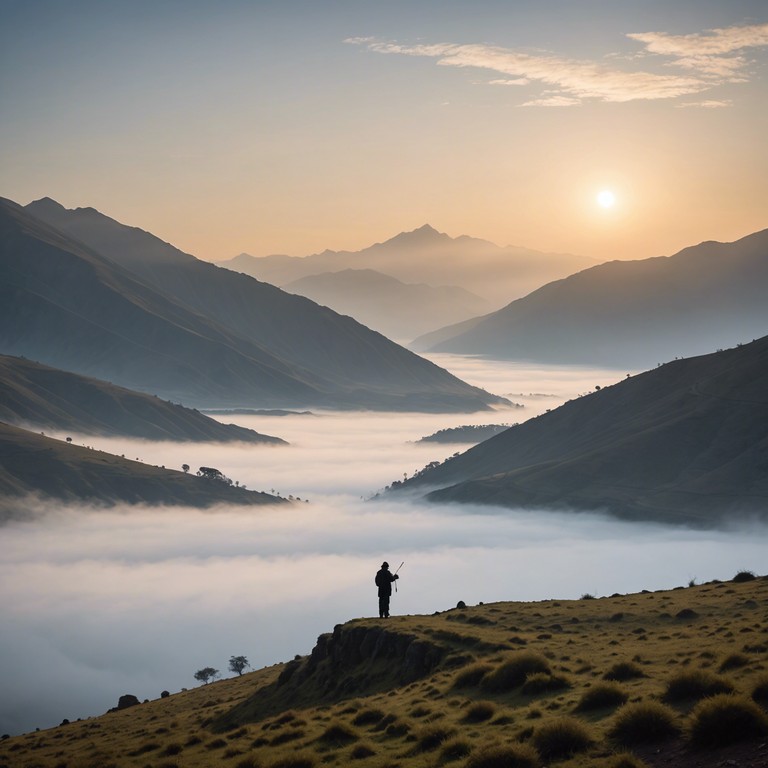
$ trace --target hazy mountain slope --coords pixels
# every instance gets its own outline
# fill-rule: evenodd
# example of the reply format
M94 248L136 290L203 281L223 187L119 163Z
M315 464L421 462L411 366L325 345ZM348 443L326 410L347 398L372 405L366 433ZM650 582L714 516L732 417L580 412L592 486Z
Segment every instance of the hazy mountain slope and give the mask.
M501 247L485 240L464 236L453 238L427 225L413 231L401 233L385 242L376 244L357 252L327 251L301 258L278 255L257 258L244 254L219 264L280 286L306 276L327 272L336 272L346 269L372 269L394 277L406 283L425 283L433 286L457 285L482 297L497 306L524 295L550 281L561 278L594 264L595 260L570 254L545 253L513 246Z
M328 272L302 278L282 286L285 291L304 296L320 304L327 305L339 313L350 315L363 324L395 340L410 339L446 324L483 314L490 309L489 303L468 291L454 286L432 286L424 284L408 284L371 269L346 269L339 272Z
M252 344L285 362L291 369L305 371L304 380L321 393L308 393L301 403L296 397L283 397L283 405L314 405L425 410L477 410L500 400L463 382L436 366L350 319L301 297L288 294L275 287L189 256L146 232L119 223L92 209L68 210L48 199L27 205L27 209L127 269L190 312L196 313L222 328L235 338Z
M173 301L102 256L38 220L10 201L0 201L0 352L28 357L60 368L119 382L123 386L191 404L241 404L245 402L301 402L318 398L324 382L304 372Z
M549 362L586 363L646 368L675 357L702 354L762 336L768 328L768 229L730 243L707 242L686 249L673 256L634 261L616 261L597 266L545 286L490 315L450 328L445 328L416 340L412 347L421 350L470 353Z
M217 504L257 504L278 503L282 500L267 494L247 490L218 481L157 467L40 435L0 422L0 521L24 517L30 508L23 500L26 496L105 505L119 503L205 507Z
M283 440L232 424L223 424L194 410L170 403L153 396L136 392L105 382L41 365L22 358L0 355L0 421L25 427L63 430L96 435L121 435L153 440L222 442L238 441L276 445L285 444Z
M405 489L441 488L429 496L433 499L515 506L602 509L626 517L708 525L739 516L754 515L768 520L768 336L746 346L705 356L676 361L570 402L555 410L511 428L405 484Z

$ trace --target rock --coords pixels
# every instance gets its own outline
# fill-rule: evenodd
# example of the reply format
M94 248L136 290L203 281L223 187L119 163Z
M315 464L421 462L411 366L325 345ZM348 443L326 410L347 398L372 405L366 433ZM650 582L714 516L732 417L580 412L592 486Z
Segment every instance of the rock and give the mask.
M128 694L120 696L118 703L117 710L122 710L134 706L141 704L138 699L135 695Z

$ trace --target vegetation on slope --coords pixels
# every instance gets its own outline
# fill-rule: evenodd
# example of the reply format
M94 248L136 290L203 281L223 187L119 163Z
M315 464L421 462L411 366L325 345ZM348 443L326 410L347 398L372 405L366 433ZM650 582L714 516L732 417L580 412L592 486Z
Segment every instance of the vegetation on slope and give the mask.
M454 766L461 768L556 765L565 768L686 768L706 764L764 765L768 727L764 694L768 645L768 577L588 600L499 603L454 609L432 615L354 620L319 638L312 655L87 720L1 741L0 764L23 768L95 768L99 766L178 768L230 765L234 768L312 768L359 765L375 768ZM735 652L744 660L726 673L733 692L662 702L671 682L685 673L716 674ZM608 685L602 680L620 664L637 668L642 673Z

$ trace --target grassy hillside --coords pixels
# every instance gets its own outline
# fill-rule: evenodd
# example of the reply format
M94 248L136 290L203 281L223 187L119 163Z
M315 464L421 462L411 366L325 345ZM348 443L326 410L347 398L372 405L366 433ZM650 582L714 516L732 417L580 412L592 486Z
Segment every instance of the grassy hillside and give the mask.
M9 517L23 516L26 507L21 500L28 496L110 505L121 502L154 505L176 505L206 507L221 503L236 504L258 504L279 503L283 501L271 495L232 486L220 481L196 476L196 467L189 474L151 465L48 437L0 422L0 522Z
M353 620L320 637L311 656L161 698L161 680L151 702L0 742L0 765L16 768L199 768L222 765L237 768L318 768L322 766L502 768L528 767L599 768L766 766L768 726L768 578L741 572L731 581L595 599L508 602L455 608L434 615ZM78 713L61 713L73 721Z
M233 424L223 424L196 411L106 382L41 365L22 358L0 355L0 420L20 426L71 431L93 435L120 435L152 440L217 442L240 442L285 445L285 441Z

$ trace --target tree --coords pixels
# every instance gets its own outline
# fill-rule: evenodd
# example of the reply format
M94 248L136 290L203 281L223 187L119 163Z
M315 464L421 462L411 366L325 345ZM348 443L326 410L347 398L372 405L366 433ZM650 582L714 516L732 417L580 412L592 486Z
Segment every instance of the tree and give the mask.
M190 466L186 463L182 465L182 469L184 473L188 473L190 469Z
M199 681L205 684L212 680L215 680L220 674L218 670L214 668L210 667L206 667L199 670L194 674L194 678Z
M229 670L241 676L245 669L250 667L250 664L245 656L232 656L229 661Z

